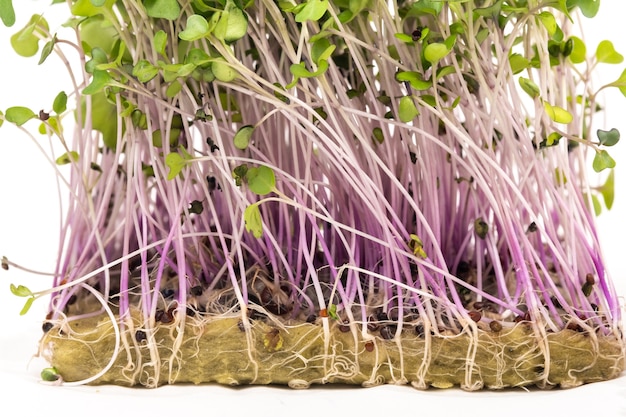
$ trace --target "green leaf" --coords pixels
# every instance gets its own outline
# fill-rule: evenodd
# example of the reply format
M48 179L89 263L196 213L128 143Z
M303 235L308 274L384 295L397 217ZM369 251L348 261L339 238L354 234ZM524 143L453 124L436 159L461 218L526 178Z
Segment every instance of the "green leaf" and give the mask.
M419 113L415 105L413 98L409 96L405 96L400 99L399 103L398 112L398 116L401 121L407 123L413 120Z
M549 134L546 140L546 144L545 146L549 147L558 144L562 136L560 133L556 132L551 132L553 133Z
M304 7L296 14L295 18L296 22L300 23L304 22L308 20L315 21L319 21L326 12L328 8L328 0L308 0Z
M537 15L538 18L548 32L549 36L552 37L556 33L558 26L557 22L553 14L547 11L543 11Z
M379 127L375 127L372 132L372 138L376 143L381 144L384 142L384 138L385 139L383 130Z
M273 191L276 183L274 171L270 168L266 166L255 167L249 168L246 174L247 183L250 190L257 195L265 195Z
M248 147L250 140L255 129L255 127L251 125L245 125L239 129L233 137L233 141L234 145L237 149L244 150Z
M5 115L5 119L10 122L14 123L18 126L20 126L32 119L37 117L35 113L30 109L25 107L15 106L16 107L11 107L7 109Z
M11 44L16 53L24 57L29 57L33 56L38 52L39 46L39 36L47 36L48 29L49 29L47 21L40 15L33 15L25 27L10 37Z
M25 303L19 314L21 315L25 315L30 309L35 299L34 297L30 297L28 298L27 298Z
M601 145L608 146L613 146L618 143L620 137L620 133L618 129L613 128L608 131L603 130L599 129L597 131L597 135Z
M227 83L232 81L238 77L238 73L225 59L220 57L215 60L211 63L211 69L213 74L217 80Z
M534 82L529 79L522 77L520 77L518 81L523 91L527 93L532 99L539 97L540 93L540 88Z
M339 317L337 313L337 305L330 303L327 310L328 316L333 320L339 320Z
M557 123L567 124L571 122L573 118L572 114L566 110L562 108L557 106L553 106L547 102L544 102L544 108L550 119Z
M172 152L167 155L165 159L165 164L168 166L170 170L166 179L170 180L174 179L181 171L187 165L188 161L179 154L175 152Z
M609 211L612 208L614 201L615 181L614 183L615 176L615 172L612 168L606 180L606 182L598 189L602 196L606 207Z
M166 92L166 97L171 98L175 97L182 89L182 85L179 81L175 80L167 87Z
M155 49L159 54L164 55L165 55L165 51L167 44L167 34L162 30L160 30L156 33L155 33L153 41Z
M38 132L43 135L47 135L51 131L58 135L63 131L63 127L59 121L59 116L48 117L47 123L41 123L38 129Z
M44 46L42 49L42 52L39 60L38 65L41 65L48 57L53 51L55 45L57 41L57 39L56 35L55 35L52 40L48 41Z
M449 54L450 50L444 43L431 43L425 47L423 53L426 60L432 64L435 64Z
M598 216L600 215L602 211L602 207L600 203L599 198L595 195L591 195L592 205L593 205L594 213L597 217Z
M412 3L410 11L411 14L419 15L430 14L436 17L440 15L444 2L439 0L421 0Z
M208 23L204 17L196 14L188 16L185 28L179 35L180 39L191 42L202 38L206 36L209 32L209 27Z
M430 106L434 108L437 106L437 102L436 98L432 95L429 95L425 94L420 96L420 99L424 102Z
M408 243L409 248L412 250L413 254L417 256L422 259L426 259L427 255L423 248L423 244L422 240L418 236L414 234L410 234L410 239Z
M169 130L169 135L167 143L169 147L175 146L181 133L181 130L177 128L171 127ZM152 134L152 145L160 149L163 145L163 133L161 129L156 129Z
M58 371L55 367L48 367L50 368L45 368L42 370L40 375L43 381L50 382L54 382L60 379L60 375Z
M247 231L252 233L255 238L261 238L263 234L263 229L262 220L258 204L254 204L247 206L244 212L244 217L245 227Z
M603 171L605 169L609 168L613 168L617 165L615 161L609 154L606 150L597 150L593 162L593 167L594 171L599 172Z
M79 27L81 44L87 55L92 54L92 51L97 48L101 50L105 57L105 63L108 59L108 55L113 56L113 51L119 38L116 27L111 24L110 21L101 14L97 14L85 19L81 19Z
M574 0L573 2L579 7L583 15L588 18L594 18L598 12L600 5L600 0Z
M615 51L612 41L604 40L599 43L595 55L598 62L610 64L618 64L623 62L624 58L622 55Z
M218 14L219 18L214 29L214 33L217 38L228 43L241 39L247 33L248 25L248 18L245 12L235 4L235 2L231 0L227 0L224 10Z
M67 101L68 97L67 95L64 91L60 91L57 95L54 100L53 105L53 111L58 114L64 113L67 108Z
M413 44L414 42L412 36L404 33L396 33L395 32L394 37L406 44Z
M88 17L98 15L111 10L114 4L118 0L108 0L104 1L100 0L76 0L73 4L70 10L73 15L78 16Z
M510 55L509 60L510 67L513 74L517 74L528 68L530 65L530 61L526 58L519 54L515 53Z
M34 295L31 290L26 287L22 285L15 286L14 284L10 284L10 289L11 293L19 297L34 297Z
M178 0L143 0L143 4L146 10L149 17L157 18L161 18L173 21L177 19L180 15L181 9L179 5Z
M100 66L109 62L107 54L102 48L96 47L91 50L91 58L85 65L85 69L88 73L92 74L96 72Z
M97 93L101 93L104 88L108 86L112 79L108 72L103 70L94 71L91 83L83 90L83 95L94 95Z
M10 27L15 23L15 14L14 9L12 4L12 0L0 0L0 18L5 26Z
M396 74L396 80L400 82L409 82L412 88L418 91L422 91L426 90L432 86L432 80L424 80L422 76L419 72L413 71L401 71Z
M583 40L577 37L573 36L568 39L573 43L571 54L568 57L571 62L575 64L584 62L586 58L587 51L586 50L586 46Z
M481 16L485 18L497 20L496 19L500 16L502 8L502 0L496 1L493 5L484 7L476 8L474 11L474 18Z
M613 82L609 84L606 85L606 87L617 87L624 96L626 96L626 68L621 74L619 78Z
M83 96L81 100L81 108L82 114L86 114L86 104L91 101L91 120L89 121L83 117L82 122L84 127L90 122L91 129L101 132L103 141L106 147L110 149L115 149L117 141L119 117L117 108L115 104L111 102L103 92L97 92L89 96Z
M356 15L362 11L367 7L369 0L349 0L349 9L352 13Z
M455 74L456 72L456 68L451 65L447 65L449 66L444 66L437 69L436 74L436 78L439 79L451 74Z
M133 68L132 75L136 77L140 82L144 83L148 82L157 76L159 71L159 68L153 65L146 60L140 60Z
M209 55L203 50L198 48L193 48L186 54L184 62L193 64L197 67L201 67L201 68L205 69L209 67L211 63L211 59Z
M69 151L71 152L67 152L56 159L55 163L58 165L64 165L69 164L73 162L77 162L79 159L79 154L75 151Z
M319 65L320 61L329 59L334 51L336 46L330 43L330 41L326 38L321 38L313 43L311 50L311 57L314 62Z
M304 63L292 64L290 67L290 71L294 76L294 80L284 88L291 89L297 82L299 78L310 78L315 77L324 73L328 68L328 64L327 60L320 60L318 63L318 67L316 71L311 72L307 70Z

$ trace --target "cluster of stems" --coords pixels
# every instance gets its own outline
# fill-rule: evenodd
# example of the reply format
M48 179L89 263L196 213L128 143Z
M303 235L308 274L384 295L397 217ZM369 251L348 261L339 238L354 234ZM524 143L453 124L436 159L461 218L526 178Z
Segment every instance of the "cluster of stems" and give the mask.
M96 7L84 1L68 2L79 16L72 25L79 41L70 49L65 41L53 40L60 58L71 61L77 53L83 66L73 75L76 128L71 139L47 120L48 134L66 145L68 207L47 321L78 319L108 311L123 331L139 316L142 339L149 339L159 325L172 323L182 330L189 320L239 316L246 327L256 319L341 325L354 332L398 339L409 325L426 337L497 331L525 320L539 338L564 329L620 337L620 307L600 252L588 182L589 152L601 152L591 133L596 95L590 83L591 57L574 64L570 56L580 45L570 36L573 25L564 6L542 1L323 1L296 2L212 0L168 2L164 18L139 1L119 0Z

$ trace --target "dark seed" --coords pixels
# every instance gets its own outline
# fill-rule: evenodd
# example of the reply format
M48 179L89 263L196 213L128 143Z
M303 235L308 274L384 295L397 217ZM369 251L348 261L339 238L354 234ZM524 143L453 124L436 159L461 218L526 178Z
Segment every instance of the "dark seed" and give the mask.
M474 322L478 322L481 320L482 316L482 314L478 311L470 311L468 314L472 321L473 320Z
M597 313L599 310L599 308L597 304L591 303L591 306L594 312Z
M191 307L188 306L186 309L186 315L189 317L194 317L196 314L196 310L195 310Z
M550 299L550 300L555 307L558 308L562 308L561 304L555 296L552 296Z
M494 332L500 332L502 329L502 324L499 322L494 320L489 323L489 325L490 329Z
M136 341L140 343L143 341L147 339L147 337L146 333L142 330L137 330L135 333L135 337Z
M423 338L425 334L424 327L422 324L417 324L414 329L416 334L421 338Z
M422 33L422 29L420 28L416 28L411 34L412 40L415 42L419 41L421 39Z
M380 311L376 313L377 320L380 321L385 321L389 320L387 313L384 312L384 311Z
M372 352L374 349L374 343L371 341L367 341L364 346L365 346L365 350L368 352Z
M317 319L317 315L313 314L311 314L306 318L306 322L309 323L314 323Z
M270 303L272 300L272 292L266 287L264 287L261 293L261 302L264 304Z
M248 316L250 320L262 320L266 318L267 317L265 314L255 310L248 311L250 311Z
M40 110L39 113L39 118L41 121L45 121L49 119L49 113L45 112L44 110Z
M595 279L593 275L594 274L588 273L585 278L587 283L590 285L594 285L595 283Z
M203 292L203 287L200 285L199 285L192 287L190 290L191 295L196 296L201 296Z
M581 326L576 323L570 322L567 326L566 325L567 329L579 332L582 332L583 330Z
M383 339L388 340L393 339L395 335L396 329L397 331L397 326L393 325L385 325L387 326L383 326L380 330L380 334Z
M73 295L71 295L66 304L67 305L72 305L77 301L77 297L74 293Z
M349 325L345 325L341 324L343 325L339 325L339 329L342 333L346 333L350 331L350 327Z
M176 292L172 289L165 289L161 291L162 296L167 299L173 297L175 293Z
M376 316L372 315L371 314L368 318L368 320L367 327L369 331L377 331L379 328L379 323L376 321L378 320Z
M160 319L161 323L166 324L171 323L173 320L173 316L170 311L166 311L168 312L163 312L163 313Z
M54 326L51 322L44 322L42 326L42 329L44 333L46 333L50 331Z
M161 322L162 315L163 317L164 311L162 310L157 310L155 313L155 321L159 322L160 320Z
M207 137L206 141L208 146L209 146L211 152L217 151L220 149L219 146L216 145L212 138L208 137Z

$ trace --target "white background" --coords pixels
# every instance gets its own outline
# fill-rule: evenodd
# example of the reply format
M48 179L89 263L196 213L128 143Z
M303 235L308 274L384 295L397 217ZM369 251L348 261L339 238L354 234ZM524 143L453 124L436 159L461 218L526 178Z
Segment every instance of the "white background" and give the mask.
M29 314L22 317L18 314L24 302L9 293L9 283L23 284L34 290L42 290L50 286L50 279L22 273L13 269L8 272L0 271L0 317L3 321L3 330L0 334L0 412L4 415L11 404L29 415L100 416L122 413L164 416L198 410L207 414L278 416L292 413L296 416L349 414L354 415L448 415L565 416L597 415L605 417L626 415L626 375L612 381L587 385L572 390L479 392L468 393L457 389L420 391L407 387L384 386L370 389L333 387L314 388L304 391L295 391L280 387L247 387L235 389L217 386L186 386L162 387L157 390L127 389L116 387L51 387L39 383L39 373L45 362L30 357L36 352L46 302L36 303ZM0 255L33 268L51 271L55 263L59 220L59 207L55 181L47 161L28 137L6 123L0 130ZM29 106L36 110L50 107L54 96L69 83L62 67L53 58L37 67L37 58L25 59L13 54L8 37L24 25L32 13L46 10L50 1L15 0L19 22L11 29L0 27L0 110L15 105ZM618 163L616 171L616 200L613 210L600 216L598 223L608 266L620 294L626 294L626 268L624 264L626 197L626 143L620 143L611 151ZM598 16L594 20L583 19L588 47L593 50L601 39L611 39L618 51L626 55L626 38L623 34L626 3L605 0ZM596 126L607 129L615 127L626 134L626 98L613 88L603 96L607 103L606 120L598 119ZM596 86L615 80L626 67L626 63L603 68ZM65 8L57 5L45 13L53 29L57 26L53 11Z

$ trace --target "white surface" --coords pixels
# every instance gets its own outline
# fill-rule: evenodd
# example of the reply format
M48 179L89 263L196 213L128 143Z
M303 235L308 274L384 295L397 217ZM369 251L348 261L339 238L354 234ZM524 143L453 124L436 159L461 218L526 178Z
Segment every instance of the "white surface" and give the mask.
M296 391L280 387L255 387L231 388L216 386L185 386L163 387L157 390L127 389L112 386L96 387L50 387L39 382L39 373L45 362L30 357L36 352L45 303L36 303L30 313L22 318L18 314L24 301L9 294L9 283L23 284L33 289L46 289L51 280L14 271L0 271L0 315L3 319L3 330L0 334L0 393L2 414L12 405L28 415L107 416L118 413L164 416L191 410L208 414L279 416L292 412L295 416L364 415L448 415L565 416L626 416L626 375L616 380L588 385L571 390L480 392L469 393L458 390L440 390L418 391L408 387L385 386L367 389L327 387ZM59 214L54 179L45 160L37 151L31 140L10 126L0 128L0 256L6 255L16 262L50 271L55 263ZM50 106L55 95L67 82L59 65L53 59L38 67L35 59L25 59L15 56L10 49L8 37L28 19L31 12L50 3L45 1L14 0L18 9L18 22L12 29L0 28L0 110L12 105L26 105L37 109ZM624 249L626 202L626 143L620 143L612 153L618 162L616 173L617 198L613 210L602 215L598 221L608 265L621 295L626 294L626 270L623 259ZM618 51L626 54L626 40L623 36L623 5L616 1L604 2L600 15L592 21L585 21L590 48L604 38L613 40ZM608 91L605 97L608 103L607 122L598 121L597 127L616 127L626 135L626 99L618 91ZM604 69L601 81L612 82L626 67L625 63Z

